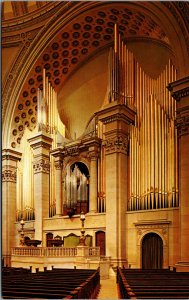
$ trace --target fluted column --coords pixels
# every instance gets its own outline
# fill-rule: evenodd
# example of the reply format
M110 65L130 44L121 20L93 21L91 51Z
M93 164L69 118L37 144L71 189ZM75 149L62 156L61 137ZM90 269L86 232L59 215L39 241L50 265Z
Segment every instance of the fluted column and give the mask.
M94 146L89 148L90 166L90 182L89 199L89 212L92 213L97 212L97 174L98 158L99 154L98 152L98 148Z
M17 162L21 160L21 153L18 152L11 149L6 149L2 151L2 210L2 256L4 260L4 264L10 266L10 262L11 248L16 246L16 235L17 235L15 223L16 219L16 194L17 172Z
M43 234L43 219L49 217L49 190L50 162L50 158L49 154L52 142L52 139L49 134L40 132L28 140L33 150L34 156L33 166L34 170L34 194L35 216L35 239L42 241L42 245L45 246L45 241L42 240Z
M55 170L56 168L55 174L55 178L56 186L55 190L56 204L56 216L58 216L62 215L62 203L63 197L62 180L62 175L63 161L63 157L62 153L58 150L54 150L51 154L54 156L55 160Z
M189 191L189 76L169 84L168 88L171 92L173 97L177 100L176 117L176 125L178 133L178 148L179 170L179 185L180 219L180 235L179 233L180 241L180 260L176 265L178 270L189 271L189 224L188 220L189 212L189 203L188 199ZM175 242L175 250L178 246L178 239Z

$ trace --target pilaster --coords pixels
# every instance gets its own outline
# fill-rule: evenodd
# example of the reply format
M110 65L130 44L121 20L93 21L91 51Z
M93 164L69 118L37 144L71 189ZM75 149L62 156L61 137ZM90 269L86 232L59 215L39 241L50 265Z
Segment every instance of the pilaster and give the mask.
M52 142L52 139L49 134L42 132L38 132L35 136L27 140L28 141L33 150L34 158L33 164L34 172L34 194L35 216L35 239L42 241L43 219L49 217L49 191L50 187L49 185L50 177L49 172L50 174L50 157L49 155ZM45 242L43 241L43 247Z
M106 255L111 257L111 261L116 265L121 266L126 263L126 258L125 227L126 221L127 193L128 180L127 176L128 172L129 135L129 125L134 122L135 112L125 105L115 102L109 104L106 108L98 113L99 120L103 122L105 128L104 135L103 146L105 149L105 162L106 184Z
M188 221L189 211L189 203L188 199L189 191L189 133L189 76L169 84L168 88L171 92L172 96L176 99L177 103L176 114L176 124L178 135L178 145L179 167L179 188L180 210L180 241L181 246L180 251L180 261L177 265L178 270L189 270L189 225Z
M16 243L15 239L17 234L16 231L15 220L16 222L16 194L17 172L17 162L21 160L22 154L14 150L10 149L4 149L2 152L2 221L2 256L4 260L4 264L10 266L11 247L15 247Z
M97 188L98 184L97 179L97 171L98 165L99 149L97 145L89 147L90 168L90 183L89 202L89 211L90 213L94 213L97 212Z
M63 159L63 155L60 149L57 149L50 153L54 156L55 170L55 179L56 185L55 189L56 201L56 216L61 216L62 214L62 206L63 196L62 181L62 177Z

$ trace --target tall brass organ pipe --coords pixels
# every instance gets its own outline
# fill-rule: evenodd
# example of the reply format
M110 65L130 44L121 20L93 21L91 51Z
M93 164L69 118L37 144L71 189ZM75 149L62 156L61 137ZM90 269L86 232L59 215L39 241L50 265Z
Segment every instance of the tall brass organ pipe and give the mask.
M128 106L135 106L137 112L135 121L135 125L130 125L130 152L129 156L130 162L130 192L128 204L128 210L156 209L161 208L175 207L179 205L178 192L178 161L176 147L177 149L177 130L174 125L176 114L176 102L171 96L166 87L171 82L176 80L176 70L170 60L163 71L157 79L150 78L141 68L133 55L121 40L117 28L115 24L115 29L114 49L110 49L109 64L109 102L117 101Z
M43 130L50 133L53 140L52 145L52 150L57 147L57 132L60 131L61 135L65 137L65 125L61 122L58 111L57 106L57 94L49 82L44 69L43 72L43 90L38 89L38 98L37 113L38 131ZM51 164L50 173L50 207L49 216L53 216L56 212L55 209L56 205L55 198L55 174L54 157L50 156L50 166Z

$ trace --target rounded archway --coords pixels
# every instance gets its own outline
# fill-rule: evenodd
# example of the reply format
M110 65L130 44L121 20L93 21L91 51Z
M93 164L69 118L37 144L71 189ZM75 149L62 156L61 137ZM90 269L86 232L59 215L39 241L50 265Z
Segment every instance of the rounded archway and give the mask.
M142 241L142 269L159 269L163 268L163 242L161 238L158 234L154 233L149 233L145 235Z

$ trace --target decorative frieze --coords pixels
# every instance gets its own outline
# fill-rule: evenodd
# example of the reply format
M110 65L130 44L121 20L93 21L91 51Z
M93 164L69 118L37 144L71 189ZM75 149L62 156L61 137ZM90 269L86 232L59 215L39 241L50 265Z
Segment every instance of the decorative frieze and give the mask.
M172 96L175 100L179 101L183 98L189 96L189 87L182 89L171 93Z
M40 159L36 161L35 160L33 164L34 174L39 173L44 173L49 174L50 170L50 164L49 160L41 159Z
M10 169L8 170L3 170L2 175L2 181L5 182L12 182L16 183L17 176L16 169L14 170L15 169Z
M109 138L103 142L103 146L105 147L106 154L112 154L110 153L120 152L124 154L128 155L129 151L129 139L128 135L124 135L126 136L117 136Z
M127 124L131 124L131 121L123 114L117 114L109 116L108 116L104 118L101 119L104 124L106 124L116 121L123 121Z
M153 232L158 234L162 237L164 241L164 245L166 245L168 240L168 227L170 223L170 221L166 220L155 220L153 221L143 221L135 223L134 224L136 228L137 232L137 244L140 244L141 239L147 234Z

